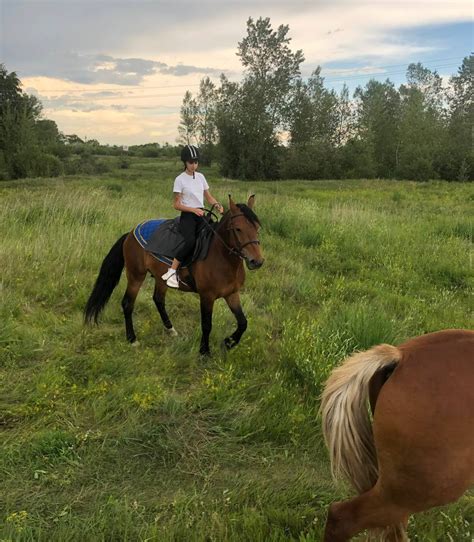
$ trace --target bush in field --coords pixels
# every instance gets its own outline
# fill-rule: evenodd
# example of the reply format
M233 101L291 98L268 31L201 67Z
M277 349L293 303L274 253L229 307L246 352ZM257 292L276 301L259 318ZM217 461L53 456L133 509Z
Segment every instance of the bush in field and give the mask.
M130 158L126 156L121 156L118 161L118 167L121 169L129 169L130 165Z
M60 175L64 172L64 167L62 161L58 157L51 154L42 153L40 149L30 147L18 151L14 155L10 165L14 178L31 177L55 177Z
M88 154L84 154L80 156L75 155L65 162L65 173L70 175L77 174L84 174L89 175L106 173L110 171L110 165L104 160L97 159L95 156Z
M41 177L55 177L63 174L64 166L61 160L57 156L50 154L41 154L38 158L36 165L37 169L36 176Z

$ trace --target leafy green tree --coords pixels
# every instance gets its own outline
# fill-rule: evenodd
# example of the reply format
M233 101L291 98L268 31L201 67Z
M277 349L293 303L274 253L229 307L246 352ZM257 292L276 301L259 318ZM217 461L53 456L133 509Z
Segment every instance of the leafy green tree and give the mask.
M21 83L16 73L14 72L8 72L4 64L0 64L0 106L2 110L9 108L12 109L19 107L23 99L23 94L21 88Z
M294 87L292 102L290 106L290 146L283 167L282 174L286 177L314 179L339 177L341 173L338 160L339 148L348 136L350 113L350 107L347 87L345 87L339 97L334 90L327 90L324 86L324 79L321 75L321 70L319 66L311 75L307 82L297 81Z
M0 157L1 178L18 178L28 176L46 176L59 174L62 170L62 165L59 159L52 154L61 143L60 135L55 122L41 118L42 112L42 105L37 97L23 93L20 80L14 71L9 73L4 65L0 64Z
M190 91L186 91L180 111L181 119L178 131L180 135L179 142L183 144L197 144L197 137L198 107L195 99Z
M340 147L346 143L354 134L354 112L349 94L349 89L345 83L339 94L335 108L335 119L334 142L337 147Z
M237 54L240 58L245 70L244 78L241 84L231 84L224 78L221 82L216 113L216 120L222 157L221 162L222 172L226 175L247 178L276 178L279 174L279 136L288 126L288 108L293 84L300 76L300 65L304 59L301 51L291 52L289 45L291 40L287 35L290 27L282 25L276 30L272 29L269 18L260 18L255 21L250 17L247 22L247 34L239 44Z
M65 138L67 143L71 145L80 144L84 144L84 140L83 140L78 136L76 134L72 134L70 135L66 135Z
M216 87L209 77L206 77L201 80L199 93L196 99L197 111L197 133L198 145L202 151L203 163L210 166L214 152L214 146L216 142L217 135L216 122Z
M399 137L400 95L389 80L382 82L370 79L365 88L358 87L354 94L356 102L356 126L357 136L367 149L364 154L371 157L370 161L375 164L375 175L379 177L393 177L395 173L397 148Z
M445 116L442 81L439 75L419 64L409 64L407 71L407 84L400 87L400 110L399 141L397 147L396 175L400 177L417 180L427 180L438 176L436 160L440 151L445 125Z
M474 68L474 54L464 58L456 76L452 77L450 81L451 85L450 92L448 96L449 114L448 126L446 132L441 159L442 163L441 168L443 178L463 181L474 180L474 157L472 124L474 117L474 80L473 76Z
M277 128L285 125L287 114L286 105L289 99L291 87L294 80L300 76L300 66L304 59L302 51L298 50L293 53L289 46L291 39L287 35L289 31L289 25L280 25L277 30L273 30L269 18L260 18L255 21L250 17L247 22L247 34L238 45L238 50L237 54L240 58L246 73L245 82L255 87L261 105L270 116L270 120Z
M43 146L53 146L61 141L61 135L59 131L58 127L55 121L48 119L41 119L36 122L34 128L38 142Z
M308 84L301 79L297 79L294 85L290 103L288 108L289 130L289 138L291 146L298 146L310 144L314 135L314 109L309 90Z
M35 114L37 110L37 100L31 99L21 91L21 83L15 72L8 73L5 67L2 63L0 69L0 150L3 156L2 161L4 165L4 173L7 178L16 178L25 176L32 172L32 165L35 160L24 160L29 155L38 154L35 147L36 141L34 130Z

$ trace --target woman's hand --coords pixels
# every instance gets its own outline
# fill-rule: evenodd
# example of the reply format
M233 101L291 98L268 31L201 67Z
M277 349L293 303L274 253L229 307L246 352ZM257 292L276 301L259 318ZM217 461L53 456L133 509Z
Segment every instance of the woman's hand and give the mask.
M224 214L224 210L223 206L219 203L216 203L215 205L218 211L221 215Z
M204 214L204 210L203 210L199 208L194 208L193 210L194 214L196 214L198 216L202 217Z

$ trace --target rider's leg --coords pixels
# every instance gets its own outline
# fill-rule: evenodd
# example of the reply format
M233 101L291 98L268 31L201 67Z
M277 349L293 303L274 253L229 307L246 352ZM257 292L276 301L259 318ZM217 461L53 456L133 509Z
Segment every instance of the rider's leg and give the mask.
M166 273L161 278L166 281L168 286L178 288L178 281L176 276L176 272L181 262L185 261L188 256L194 249L198 224L197 216L194 213L182 212L180 219L180 230L184 238L184 244L180 250L176 255L171 266Z

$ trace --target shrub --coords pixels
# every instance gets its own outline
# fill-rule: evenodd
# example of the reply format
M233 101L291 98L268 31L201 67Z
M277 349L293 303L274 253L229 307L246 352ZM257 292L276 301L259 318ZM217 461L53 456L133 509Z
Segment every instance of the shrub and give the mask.
M75 155L65 162L65 171L67 175L82 174L89 175L107 173L111 169L109 164L104 160L99 160L94 156L89 154L85 154L81 156Z
M120 156L118 162L118 167L121 169L129 169L130 167L130 159L126 156Z

